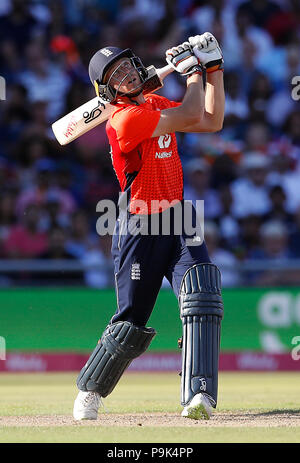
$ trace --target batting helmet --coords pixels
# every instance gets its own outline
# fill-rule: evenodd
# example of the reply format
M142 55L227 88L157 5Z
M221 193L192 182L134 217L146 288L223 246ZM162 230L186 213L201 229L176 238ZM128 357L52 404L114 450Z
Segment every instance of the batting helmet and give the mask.
M94 54L89 63L89 76L91 81L95 88L97 96L101 96L105 100L113 103L117 96L117 91L109 85L103 82L104 77L111 65L121 58L125 57L129 58L132 64L139 73L142 83L146 80L148 73L141 61L129 48L123 49L116 47L107 46L99 50ZM142 85L140 90L137 94L142 92ZM131 93L130 96L136 96Z

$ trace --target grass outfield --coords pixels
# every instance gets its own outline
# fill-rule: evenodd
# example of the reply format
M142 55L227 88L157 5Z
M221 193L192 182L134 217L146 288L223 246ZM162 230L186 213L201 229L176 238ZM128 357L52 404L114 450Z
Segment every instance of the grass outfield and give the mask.
M221 373L219 380L219 406L211 420L203 422L185 419L180 416L181 408L179 403L180 379L176 373L168 374L125 374L112 394L104 400L106 412L101 411L96 422L74 422L72 418L73 401L77 393L75 385L76 374L37 374L0 374L0 442L68 442L137 443L150 442L154 443L243 442L300 443L300 373Z

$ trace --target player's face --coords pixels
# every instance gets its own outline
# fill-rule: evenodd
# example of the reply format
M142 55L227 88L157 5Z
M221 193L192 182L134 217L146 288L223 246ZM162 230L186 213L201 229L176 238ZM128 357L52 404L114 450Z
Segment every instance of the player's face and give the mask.
M119 92L122 93L130 93L135 91L137 87L141 85L141 80L139 74L132 64L128 58L121 58L120 60L116 61L112 67L109 70L105 76L105 81Z

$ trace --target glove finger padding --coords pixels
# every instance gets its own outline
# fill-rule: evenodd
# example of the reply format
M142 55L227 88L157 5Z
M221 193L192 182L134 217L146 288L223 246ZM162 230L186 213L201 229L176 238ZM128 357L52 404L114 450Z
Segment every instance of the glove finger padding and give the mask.
M189 37L189 42L192 47L198 46L196 47L204 52L207 52L215 49L218 45L218 43L215 37L211 33L207 32L203 33L205 34Z
M203 66L205 66L206 70L207 73L214 72L214 71L219 69L223 69L223 65L224 63L222 53L218 45L214 50L212 50L207 52L203 52L205 51L199 49L197 45L193 49L195 55Z
M193 51L189 42L185 42L181 44L166 51L166 59L169 64L178 72L183 75L189 75L196 71L200 72L201 68L199 65L197 57L194 55Z

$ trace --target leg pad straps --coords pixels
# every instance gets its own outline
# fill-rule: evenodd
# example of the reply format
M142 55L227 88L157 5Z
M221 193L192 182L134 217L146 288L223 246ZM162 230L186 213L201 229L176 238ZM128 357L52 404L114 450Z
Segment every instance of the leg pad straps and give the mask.
M156 333L154 329L143 327L138 327L126 321L119 321L108 326L104 332L97 345L87 362L79 374L77 380L77 385L80 390L98 392L103 398L110 394L118 382L126 368L129 366L133 359L145 352Z
M198 392L206 392L212 397L216 404L217 400L218 380L218 368L220 344L220 334L221 322L223 315L223 304L221 294L221 285L220 272L216 266L212 264L199 264L190 268L183 277L179 298L180 312L183 327L182 350L181 398L182 405L187 405Z

